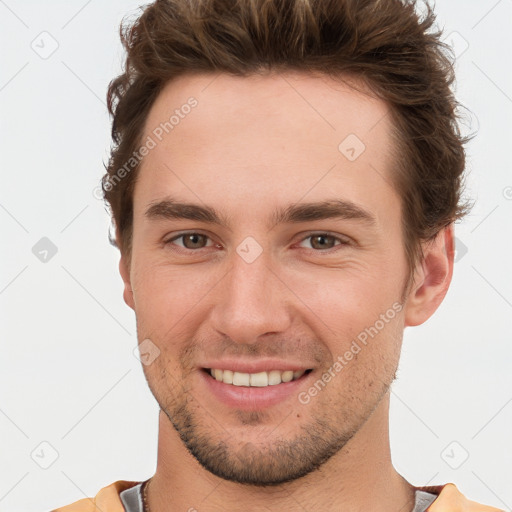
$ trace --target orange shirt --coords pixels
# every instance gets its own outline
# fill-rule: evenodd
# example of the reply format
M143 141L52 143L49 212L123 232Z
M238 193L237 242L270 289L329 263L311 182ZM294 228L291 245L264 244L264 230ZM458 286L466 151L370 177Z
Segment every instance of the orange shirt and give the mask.
M85 498L66 506L55 509L50 512L125 512L122 502L119 496L121 492L134 486L142 482L119 480L101 489L94 498ZM415 490L421 490L439 495L426 511L428 512L504 512L503 510L477 503L469 500L464 496L460 492L452 482L441 486L419 487L415 487Z

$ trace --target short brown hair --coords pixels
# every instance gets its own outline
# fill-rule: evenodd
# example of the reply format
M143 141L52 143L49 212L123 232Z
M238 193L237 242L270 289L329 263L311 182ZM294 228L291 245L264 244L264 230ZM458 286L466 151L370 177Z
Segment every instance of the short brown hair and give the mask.
M464 145L470 137L462 137L458 125L457 103L451 90L455 77L451 49L441 41L441 32L432 30L436 17L427 2L424 14L418 14L415 0L157 0L144 8L140 16L132 22L122 21L120 29L121 40L127 53L124 71L110 83L107 96L109 112L113 118L112 131L113 146L102 184L105 199L110 207L121 251L130 256L133 219L133 194L138 168L137 164L120 179L119 172L140 145L146 118L158 94L171 79L187 73L226 73L241 76L271 71L290 70L324 74L339 79L349 75L358 76L377 97L390 104L396 142L393 182L402 199L402 227L406 252L411 270L421 254L420 242L432 239L439 231L464 215L470 206L460 202L465 158Z

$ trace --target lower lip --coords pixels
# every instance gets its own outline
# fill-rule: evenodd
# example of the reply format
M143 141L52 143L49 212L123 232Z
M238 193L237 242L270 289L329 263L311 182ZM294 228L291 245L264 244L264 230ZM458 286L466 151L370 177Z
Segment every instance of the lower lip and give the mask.
M200 371L201 377L208 389L219 401L232 408L243 410L260 410L280 403L292 397L296 398L301 388L304 388L305 382L312 374L313 372L305 374L298 379L285 383L263 387L258 387L236 386L218 381L204 371Z

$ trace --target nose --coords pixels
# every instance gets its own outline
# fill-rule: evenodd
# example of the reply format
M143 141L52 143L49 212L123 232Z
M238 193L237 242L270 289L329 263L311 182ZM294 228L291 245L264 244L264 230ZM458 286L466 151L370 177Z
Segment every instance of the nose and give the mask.
M234 342L242 344L253 344L258 342L263 336L271 334L277 335L286 332L291 323L291 303L293 295L286 286L272 262L264 251L255 261L247 262L236 251L230 256L229 270L219 285L214 307L211 317L213 328L223 335L228 337Z

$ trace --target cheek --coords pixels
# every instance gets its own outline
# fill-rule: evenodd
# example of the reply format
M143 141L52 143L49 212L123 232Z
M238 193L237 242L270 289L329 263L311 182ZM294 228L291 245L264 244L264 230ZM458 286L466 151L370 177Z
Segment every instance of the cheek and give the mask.
M202 300L210 293L218 281L212 273L197 271L192 271L183 267L173 268L159 264L139 266L132 277L136 313L138 325L161 336L164 333L174 334L186 328L196 309L200 309Z
M354 265L336 269L314 268L300 272L283 274L283 280L300 300L305 305L334 332L345 335L356 335L358 330L372 324L396 302L400 300L401 292L401 287L400 283L403 269L378 261L363 265Z
M305 276L301 279L296 278L295 285L290 286L303 301L307 307L301 306L302 320L315 330L319 339L324 341L332 360L326 364L331 364L341 358L344 378L338 379L339 385L344 385L346 377L356 388L359 374L365 385L375 379L386 381L395 370L399 358L403 325L400 279L396 277L399 273L386 272L376 264L372 269L368 268L363 272L332 272L323 280L320 271L315 278Z

